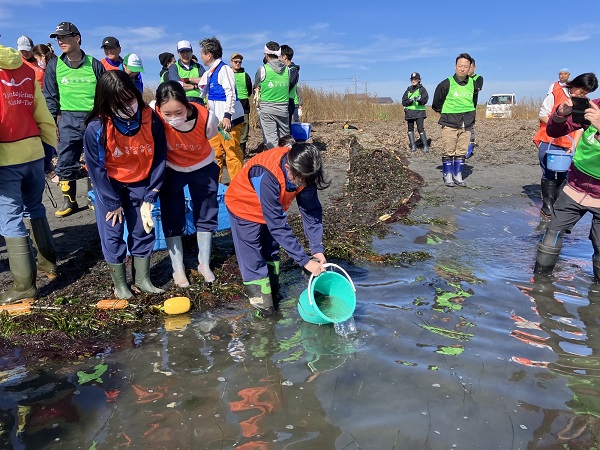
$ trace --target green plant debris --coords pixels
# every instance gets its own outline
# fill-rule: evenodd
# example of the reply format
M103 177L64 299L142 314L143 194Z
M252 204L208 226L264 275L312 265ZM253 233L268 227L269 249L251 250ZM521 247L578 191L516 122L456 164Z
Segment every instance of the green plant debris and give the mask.
M443 328L437 327L421 324L420 326L425 329L437 334L453 339L460 340L469 341L475 334L471 334L462 332L454 330L450 330Z
M429 365L428 368L428 370L435 371L439 370L439 366L433 365Z
M81 385L89 382L94 381L101 384L103 383L101 376L105 373L109 366L105 364L99 364L94 367L94 373L88 373L81 371L77 372L78 379L78 383Z
M396 360L395 363L400 365L409 366L417 366L417 363L412 362L410 361Z
M442 354L450 356L456 356L461 354L464 352L464 348L461 346L440 346L435 352L435 353Z

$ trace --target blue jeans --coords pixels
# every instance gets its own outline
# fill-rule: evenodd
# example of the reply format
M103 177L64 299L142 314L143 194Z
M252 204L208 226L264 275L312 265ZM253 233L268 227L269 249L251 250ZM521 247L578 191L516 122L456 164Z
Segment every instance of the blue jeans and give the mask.
M38 219L46 217L46 211L42 201L42 197L45 185L44 162L43 158L35 161L16 165L0 166L0 235L13 238L27 236L28 233L23 218Z
M545 142L540 142L538 148L538 152L539 162L542 172L542 179L549 180L551 181L556 180L558 186L566 179L567 172L557 172L547 169L547 159L546 154L548 150L558 150L566 152L568 149L550 144Z

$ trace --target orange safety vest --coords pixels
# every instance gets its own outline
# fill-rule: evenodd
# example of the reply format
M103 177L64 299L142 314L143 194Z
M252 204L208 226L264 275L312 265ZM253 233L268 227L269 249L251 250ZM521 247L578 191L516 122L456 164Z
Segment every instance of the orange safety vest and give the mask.
M540 142L548 143L552 142L552 145L568 149L572 148L572 140L565 136L557 138L549 137L546 131L547 124L541 121L540 121L538 130L533 139L536 146L539 146ZM554 102L551 114L552 115L559 105L565 102L568 98L561 86L557 83L555 83L554 88L551 95L554 95ZM574 131L566 136L574 137Z
M175 129L165 122L165 130L167 145L167 160L174 165L181 167L189 167L199 163L211 155L212 148L206 136L206 129L209 113L207 109L193 103L189 103L198 111L198 117L195 125L193 129L187 132L183 132ZM156 110L158 113L160 110L157 105Z
M23 64L18 69L0 69L0 142L5 143L14 142L41 135L34 117L35 77L34 71L27 65Z
M304 187L298 187L297 191L291 192L286 191L286 182L285 175L281 167L281 162L283 158L289 151L289 147L278 147L258 154L249 160L231 182L225 194L225 202L228 209L231 213L238 217L252 222L266 224L262 211L260 200L255 190L250 181L249 175L250 169L254 166L262 166L274 176L275 176L280 185L280 195L279 200L284 211L288 210L292 201Z
M41 88L43 88L43 82L45 73L45 69L42 69L37 63L37 61L34 63L28 61L23 58L22 59L24 64L28 65L28 66L34 70L36 79L40 85Z
M154 154L154 140L152 130L152 111L150 107L145 106L142 110L142 117L139 131L133 136L126 136L120 133L113 124L112 119L108 118L106 132L107 146L105 160L105 167L109 177L124 183L133 183L143 180L148 177L153 162Z

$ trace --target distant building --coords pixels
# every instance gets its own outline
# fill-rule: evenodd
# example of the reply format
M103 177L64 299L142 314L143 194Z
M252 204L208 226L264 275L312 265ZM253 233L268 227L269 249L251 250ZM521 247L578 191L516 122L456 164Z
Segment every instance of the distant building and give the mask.
M380 97L370 96L364 92L360 94L345 94L344 99L346 100L363 101L367 101L371 103L378 104L393 104L394 102L391 97Z

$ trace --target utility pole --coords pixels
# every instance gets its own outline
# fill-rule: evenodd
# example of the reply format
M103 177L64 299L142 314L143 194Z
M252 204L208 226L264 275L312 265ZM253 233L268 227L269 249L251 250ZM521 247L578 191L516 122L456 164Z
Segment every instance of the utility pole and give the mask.
M354 94L357 94L357 89L358 77L354 76L356 77L352 77L352 79L354 82Z
M365 95L366 94L368 94L367 83L366 81L364 84Z

